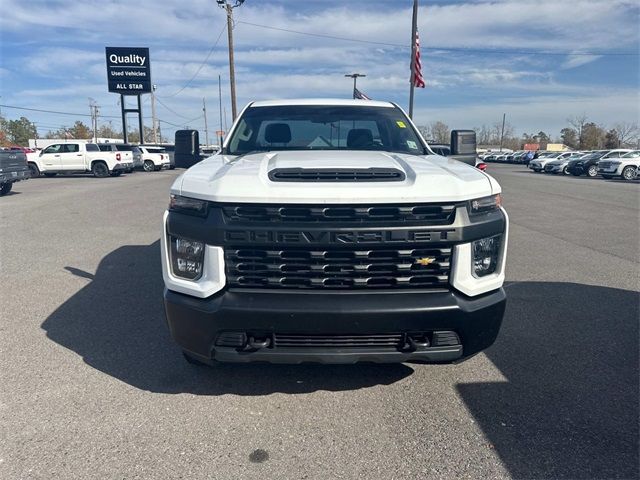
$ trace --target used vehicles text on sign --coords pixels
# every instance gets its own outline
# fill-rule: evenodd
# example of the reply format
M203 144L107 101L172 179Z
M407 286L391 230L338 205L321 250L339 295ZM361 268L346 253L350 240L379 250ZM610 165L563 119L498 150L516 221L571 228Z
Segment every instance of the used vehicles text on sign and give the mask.
M151 78L149 54L149 48L111 47L106 47L106 56L108 87L109 92L119 93L125 95L137 95L151 92Z

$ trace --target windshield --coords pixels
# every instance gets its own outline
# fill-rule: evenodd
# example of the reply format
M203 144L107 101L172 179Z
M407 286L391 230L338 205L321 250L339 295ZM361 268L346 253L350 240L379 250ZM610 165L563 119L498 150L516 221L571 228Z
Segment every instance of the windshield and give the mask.
M227 147L227 154L237 155L255 151L291 150L377 150L416 154L424 154L424 147L402 111L397 108L364 106L308 105L290 105L292 106L250 107L245 111L231 137Z

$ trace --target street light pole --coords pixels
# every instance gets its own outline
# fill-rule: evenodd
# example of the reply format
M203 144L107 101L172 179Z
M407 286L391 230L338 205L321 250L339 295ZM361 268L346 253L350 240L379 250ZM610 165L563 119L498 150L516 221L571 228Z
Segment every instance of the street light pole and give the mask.
M365 74L355 73L352 74L345 74L345 77L349 77L353 79L353 96L354 100L356 98L357 82L357 78L361 77L365 77L367 76Z
M244 0L235 0L232 4L230 0L216 0L219 7L225 9L227 17L228 46L229 54L230 85L231 95L232 117L234 121L237 115L236 96L235 76L234 59L233 34L233 9L241 6L244 2Z

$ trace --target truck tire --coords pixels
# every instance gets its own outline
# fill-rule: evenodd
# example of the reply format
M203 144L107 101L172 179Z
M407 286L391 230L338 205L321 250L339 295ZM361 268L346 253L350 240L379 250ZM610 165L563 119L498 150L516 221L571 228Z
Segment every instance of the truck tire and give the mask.
M109 170L105 162L99 161L97 161L92 164L91 170L95 178L103 178L109 176Z
M630 181L635 179L636 177L636 167L632 166L628 166L623 169L622 174L622 178L625 180Z
M40 172L36 164L31 162L27 164L29 165L28 166L31 178L39 177L40 176Z
M45 172L44 175L46 177L53 177L57 175L57 172Z
M3 196L9 193L12 189L13 184L12 182L9 182L1 184L0 189L0 196Z
M153 162L149 160L145 160L143 166L143 170L146 172L151 172L155 170L155 166Z
M597 175L597 166L595 165L590 165L587 170L586 175L591 178L595 178Z
M566 165L563 169L563 174L568 175L571 173L568 171L568 167Z
M112 171L110 175L113 177L117 177L121 176L122 172L123 171L120 170L116 171Z

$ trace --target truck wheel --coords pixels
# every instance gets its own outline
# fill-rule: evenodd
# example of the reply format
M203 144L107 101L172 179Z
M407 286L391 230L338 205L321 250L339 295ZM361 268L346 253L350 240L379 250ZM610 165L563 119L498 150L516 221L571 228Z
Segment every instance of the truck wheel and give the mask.
M31 178L39 177L40 176L40 172L36 164L32 163L28 163L28 166Z
M568 175L571 173L568 170L567 166L566 165L563 169L563 174Z
M155 167L154 163L153 162L149 160L145 160L143 166L144 171L146 172L150 172L154 171Z
M0 186L0 196L3 196L9 193L12 189L13 183L11 182L7 182L9 183L5 183Z
M103 162L98 161L93 164L91 169L93 174L95 178L101 178L105 177L109 175L109 171L107 165Z
M45 177L49 177L49 178L53 177L57 175L57 172L45 172L44 175Z
M111 176L113 177L117 177L121 176L122 172L121 170L117 170L119 171L115 171L111 172Z
M636 177L636 167L632 166L628 166L623 169L622 174L622 178L625 180L630 181L635 179Z
M597 176L597 166L595 165L590 165L587 171L587 176L591 178L593 178Z

